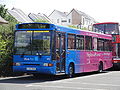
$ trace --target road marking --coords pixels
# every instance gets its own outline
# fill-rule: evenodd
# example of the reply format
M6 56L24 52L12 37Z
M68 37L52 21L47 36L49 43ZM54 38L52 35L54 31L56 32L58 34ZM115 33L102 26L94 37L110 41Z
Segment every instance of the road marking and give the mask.
M91 88L85 88L73 87L60 86L53 86L43 85L45 86L41 85L37 85L29 84L31 85L26 85L26 87L39 87L43 88L41 87L46 88L55 88L68 89L76 89L89 90L105 90L107 89L103 89Z
M64 83L68 84L66 83L73 84L71 83L78 84L91 85L106 86L119 87L120 87L120 85L114 84L105 84L97 83L99 84L95 83L86 83L76 82L72 82L74 81L70 82L61 80L60 81L56 81L44 82L42 83L44 84L57 83ZM29 85L27 86L29 86L33 85L31 84ZM37 84L37 83L36 82L36 84ZM39 84L39 83L38 82L38 84Z
M31 75L22 75L24 76L20 76L10 77L4 77L0 78L0 80L9 79L13 79L22 78L30 76Z

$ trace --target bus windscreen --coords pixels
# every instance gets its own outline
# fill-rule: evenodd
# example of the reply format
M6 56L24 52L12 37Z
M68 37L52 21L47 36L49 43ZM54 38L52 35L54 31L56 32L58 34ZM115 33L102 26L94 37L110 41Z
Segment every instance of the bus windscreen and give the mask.
M16 36L15 41L15 54L20 54L18 55L23 54L36 55L40 54L45 55L49 55L50 53L50 45L51 33L49 32L32 32L22 31L18 31L16 32L15 33L15 38Z

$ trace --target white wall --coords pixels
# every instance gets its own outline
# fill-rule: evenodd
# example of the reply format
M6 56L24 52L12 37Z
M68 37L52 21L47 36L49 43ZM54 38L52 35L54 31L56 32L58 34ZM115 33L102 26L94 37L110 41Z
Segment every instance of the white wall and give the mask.
M72 13L70 13L67 17L68 22L67 25L72 25ZM69 24L69 20L70 18L70 22Z
M72 25L72 13L70 13L65 17L64 17L61 15L59 15L61 14L56 11L54 11L49 17L54 23L54 24L67 26L68 25ZM82 26L81 24L82 28L86 27L87 29L90 24L91 26L91 22L93 25L94 21L90 19L89 19L84 16L82 16ZM61 22L63 21L68 21L66 22ZM70 18L70 23L69 21Z
M54 22L54 24L62 25L66 25L68 20L67 21L67 17L63 17L58 13L55 11L48 17ZM65 21L67 22L64 22Z

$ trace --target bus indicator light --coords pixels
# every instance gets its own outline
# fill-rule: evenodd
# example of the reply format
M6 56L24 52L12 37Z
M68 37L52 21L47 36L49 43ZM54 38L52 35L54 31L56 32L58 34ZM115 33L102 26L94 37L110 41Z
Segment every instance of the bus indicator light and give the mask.
M47 66L52 67L54 65L50 63L44 63L43 66Z

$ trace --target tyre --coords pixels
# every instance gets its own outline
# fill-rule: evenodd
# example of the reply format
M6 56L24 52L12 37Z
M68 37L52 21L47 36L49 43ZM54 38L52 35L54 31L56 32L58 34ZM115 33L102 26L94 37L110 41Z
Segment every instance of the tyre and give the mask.
M40 77L40 75L36 73L35 73L32 75L36 78Z
M101 73L102 71L103 73L103 65L102 61L99 65L99 70L97 71Z
M68 77L71 78L74 76L74 65L72 64L70 64L68 70Z

